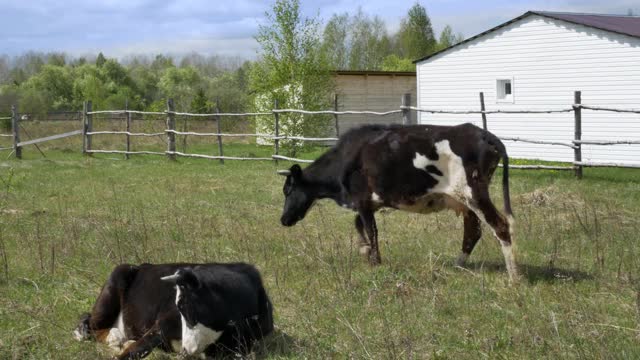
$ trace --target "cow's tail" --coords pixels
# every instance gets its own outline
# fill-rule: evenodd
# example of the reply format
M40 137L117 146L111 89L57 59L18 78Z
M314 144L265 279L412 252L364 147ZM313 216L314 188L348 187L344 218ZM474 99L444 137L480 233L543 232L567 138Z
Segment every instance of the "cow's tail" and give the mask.
M260 326L259 333L260 337L264 337L270 333L274 330L273 321L273 311L272 304L263 286L259 290L258 298L259 304L259 322Z
M502 178L503 192L504 206L505 212L508 216L513 217L513 213L512 211L510 199L509 182L509 159L507 154L505 150L502 156L503 170L503 180Z
M513 214L511 206L509 184L509 158L504 143L496 136L490 133L489 139L491 139L490 143L495 147L499 154L501 158L503 166L503 176L502 181L503 191L504 209L507 216L511 219L513 218Z

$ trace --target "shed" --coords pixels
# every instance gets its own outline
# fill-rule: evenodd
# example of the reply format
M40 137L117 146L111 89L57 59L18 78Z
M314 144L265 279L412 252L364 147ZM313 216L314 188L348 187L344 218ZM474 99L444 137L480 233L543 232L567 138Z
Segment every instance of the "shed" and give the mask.
M417 107L422 108L450 110L480 110L479 93L483 91L487 110L546 110L571 108L574 102L574 90L582 91L582 103L586 105L621 108L640 108L640 17L627 16L530 11L518 17L441 51L415 61L417 74ZM540 140L570 142L574 139L574 114L570 112L553 114L488 114L488 129L500 137L519 137ZM640 140L640 114L591 111L584 109L582 113L582 140ZM640 164L640 145L620 145L603 147L583 145L583 161ZM573 161L573 152L570 148L506 141L510 157L560 161ZM450 125L469 121L481 127L482 121L480 114L440 114L420 113L417 120L421 123Z
M411 105L416 106L416 72L368 71L335 71L334 76L338 106L339 111L348 110L386 112L400 109L403 94L411 94ZM398 113L384 116L368 115L339 115L339 122L340 132L343 133L351 128L365 124L402 124L402 115Z

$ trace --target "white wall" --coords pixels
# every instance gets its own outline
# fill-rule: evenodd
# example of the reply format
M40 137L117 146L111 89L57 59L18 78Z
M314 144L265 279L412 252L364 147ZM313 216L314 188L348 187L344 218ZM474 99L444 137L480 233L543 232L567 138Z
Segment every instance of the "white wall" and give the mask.
M479 110L479 92L484 92L487 110L550 109L569 108L573 102L573 90L582 90L582 104L640 109L640 39L542 17L531 15L506 27L419 63L417 67L418 107L453 110ZM498 135L568 142L573 139L574 127L573 113L559 114L488 114L488 129ZM605 113L583 110L583 139L640 140L640 114ZM640 145L622 145L599 147L584 145L583 160L598 162L619 162L640 164ZM573 161L573 149L564 147L518 143L505 141L510 157L550 160ZM419 118L422 123L450 125L465 122L472 122L481 127L481 115L455 115L422 113ZM496 104L496 79L503 77L513 78L514 104Z

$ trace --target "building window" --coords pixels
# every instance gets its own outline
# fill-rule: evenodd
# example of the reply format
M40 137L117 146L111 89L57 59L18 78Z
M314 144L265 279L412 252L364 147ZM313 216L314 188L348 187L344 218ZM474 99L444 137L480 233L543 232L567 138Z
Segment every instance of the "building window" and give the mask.
M496 80L496 98L497 102L501 102L512 103L514 102L513 87L513 79L503 79L505 78Z

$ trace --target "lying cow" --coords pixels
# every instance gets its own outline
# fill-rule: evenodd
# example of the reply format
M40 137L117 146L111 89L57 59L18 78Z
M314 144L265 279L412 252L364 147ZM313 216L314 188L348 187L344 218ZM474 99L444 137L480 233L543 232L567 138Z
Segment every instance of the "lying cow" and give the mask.
M84 314L73 335L79 340L93 339L107 344L119 353L116 359L137 359L145 357L155 348L191 355L243 354L249 351L254 341L273 331L272 306L263 285L259 272L252 266L244 263L222 264L201 264L119 265L113 271L102 289L90 314Z
M517 273L512 246L512 213L510 205L508 177L508 158L505 147L499 139L489 132L470 124L455 126L386 126L372 125L354 129L343 135L335 146L303 170L297 164L279 173L287 177L284 186L285 203L281 223L286 226L292 226L302 219L317 199L330 198L340 205L358 212L354 222L361 240L360 251L368 256L371 264L379 264L381 260L378 244L378 234L374 214L379 208L388 207L418 213L429 213L451 208L464 216L464 234L462 250L456 264L463 265L481 236L481 221L489 225L500 242L510 278L516 279ZM506 216L497 211L489 196L489 182L501 159L503 163L503 191Z

